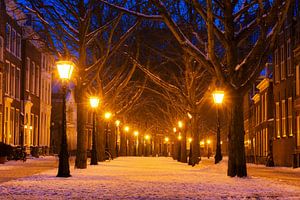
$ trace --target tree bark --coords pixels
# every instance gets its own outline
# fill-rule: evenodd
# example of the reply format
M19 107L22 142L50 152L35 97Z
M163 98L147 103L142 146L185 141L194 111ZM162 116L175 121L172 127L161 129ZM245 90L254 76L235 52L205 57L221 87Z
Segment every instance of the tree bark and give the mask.
M126 145L127 145L126 141L126 137L125 133L126 135L125 131L120 130L120 156L126 156Z
M87 136L85 131L86 117L86 112L87 108L85 108L84 90L81 88L77 88L77 95L76 93L77 99L77 147L75 164L75 168L83 169L87 168Z
M198 125L199 125L198 121L199 121L197 113L196 115L195 113L192 119L191 118L192 122L192 140L193 138L192 143L191 148L192 146L192 152L191 163L193 166L197 164L199 164L200 158L200 148L199 133L199 129Z
M243 95L239 92L235 91L230 94L231 102L230 115L229 136L228 134L229 144L228 148L229 152L228 169L227 175L232 177L236 176L240 177L244 177L247 176L246 161L245 157L244 136L244 127L243 104Z
M182 132L181 148L181 153L180 162L185 163L187 163L187 159L186 144L186 128L184 128L184 130Z

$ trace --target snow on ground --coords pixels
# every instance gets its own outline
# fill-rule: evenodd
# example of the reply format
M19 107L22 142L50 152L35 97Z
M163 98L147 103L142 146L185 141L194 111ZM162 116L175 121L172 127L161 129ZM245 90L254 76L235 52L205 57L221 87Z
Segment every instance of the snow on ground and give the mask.
M72 177L68 178L56 178L57 169L50 170L36 175L15 180L0 184L0 199L106 199L275 199L300 199L300 187L288 185L280 182L254 177L242 178L230 178L226 176L227 165L226 160L217 165L209 165L204 162L196 167L192 167L172 160L172 158L134 157L122 157L109 162L99 163L99 166L90 166L86 169L82 170L71 168Z

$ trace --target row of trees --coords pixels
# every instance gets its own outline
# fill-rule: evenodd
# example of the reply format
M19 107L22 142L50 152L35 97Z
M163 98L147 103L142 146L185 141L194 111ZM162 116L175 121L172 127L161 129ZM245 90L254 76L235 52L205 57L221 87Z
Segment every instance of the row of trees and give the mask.
M222 1L216 0L180 0L176 1L160 0L141 1L105 0L51 0L47 1L31 0L19 1L23 9L34 14L37 20L36 25L37 29L53 50L60 56L75 56L77 63L76 90L76 100L78 104L78 143L76 159L76 168L86 168L86 136L84 132L84 118L85 104L88 94L97 92L104 100L104 106L114 108L117 114L121 114L137 101L145 87L145 81L134 72L137 66L156 85L149 88L161 97L172 108L161 111L167 116L175 114L179 118L189 112L192 116L192 134L195 141L199 141L199 108L208 88L211 83L216 83L224 89L229 100L229 149L228 176L247 176L244 143L243 104L243 97L266 63L273 48L278 34L283 24L292 0L260 0L256 1L248 0L239 1L226 0ZM166 37L159 43L146 47L143 38L145 31L151 31L150 36L160 34ZM196 165L199 161L199 142L194 142L192 160ZM170 116L168 121L174 121L174 116ZM133 100L128 101L132 96Z

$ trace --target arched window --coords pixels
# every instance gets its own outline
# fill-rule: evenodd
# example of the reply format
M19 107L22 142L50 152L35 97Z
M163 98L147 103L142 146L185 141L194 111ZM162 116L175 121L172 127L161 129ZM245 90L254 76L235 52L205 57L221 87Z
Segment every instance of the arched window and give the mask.
M0 61L3 61L4 47L4 42L3 37L0 36Z

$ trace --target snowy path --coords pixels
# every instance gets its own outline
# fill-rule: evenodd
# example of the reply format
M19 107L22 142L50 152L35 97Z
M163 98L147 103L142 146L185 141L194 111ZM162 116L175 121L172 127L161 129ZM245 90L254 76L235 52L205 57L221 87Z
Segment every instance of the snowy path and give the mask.
M269 180L251 177L243 179L235 178L230 178L226 176L226 162L216 165L210 165L204 162L198 166L193 168L184 164L173 161L171 158L146 158L124 157L110 162L101 163L97 166L90 166L84 170L75 170L72 168L72 177L67 179L55 177L57 170L53 169L36 175L15 180L0 184L0 199L107 199L225 199L238 199L242 198L259 199L300 199L300 187L286 184L275 180Z

